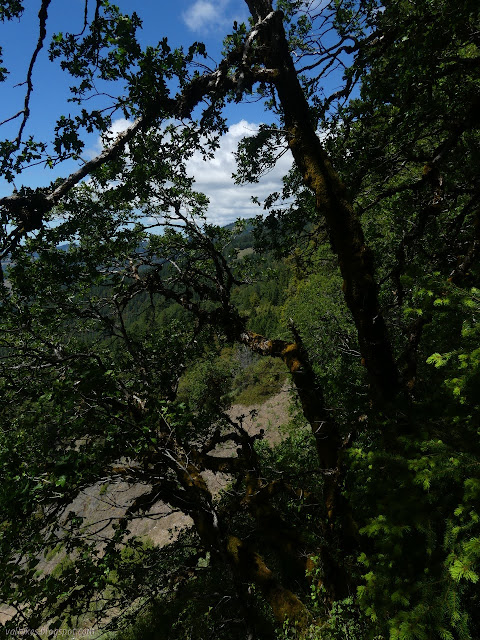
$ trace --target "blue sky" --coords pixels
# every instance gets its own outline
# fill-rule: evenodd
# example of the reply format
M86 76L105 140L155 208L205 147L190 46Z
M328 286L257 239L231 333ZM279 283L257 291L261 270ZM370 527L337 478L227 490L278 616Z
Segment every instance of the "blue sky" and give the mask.
M171 46L189 45L196 40L204 42L211 57L218 63L224 35L228 33L234 20L245 21L248 15L244 0L116 0L116 4L126 13L136 11L143 21L143 28L140 34L142 45L155 44L166 35ZM281 176L290 167L291 160L286 156L281 160L280 165L258 185L235 188L230 177L235 168L233 153L237 143L243 135L253 132L266 117L261 104L230 105L226 113L230 127L214 160L208 164L195 157L189 162L189 169L196 178L198 189L207 193L211 200L210 220L223 224L239 217L247 217L258 213L258 207L250 203L251 194L262 198L279 187ZM23 138L31 134L51 141L54 123L61 114L74 113L74 107L66 102L65 98L70 82L68 77L55 65L49 62L47 57L48 43L52 34L60 31L78 32L82 29L84 0L52 0L49 11L47 43L39 55L33 77L34 90L31 100L31 115ZM41 0L25 0L26 10L21 20L0 25L0 41L4 50L4 64L11 73L1 87L0 122L22 109L26 86L14 86L25 80L27 68L38 37L38 11ZM16 186L47 186L52 179L70 173L76 166L70 162L52 172L39 166L29 169L15 182ZM15 136L19 123L19 119L0 127L0 139ZM99 136L88 139L84 157L89 158L101 149ZM0 178L0 196L11 194L12 186ZM119 131L129 123L119 116L114 123L114 130Z

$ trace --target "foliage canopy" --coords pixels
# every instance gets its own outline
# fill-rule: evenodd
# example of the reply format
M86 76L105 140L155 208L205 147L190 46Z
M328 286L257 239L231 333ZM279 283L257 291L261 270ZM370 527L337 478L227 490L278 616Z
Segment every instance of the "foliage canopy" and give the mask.
M52 167L80 158L87 133L98 132L105 139L103 152L66 177L36 190L23 185L0 200L2 279L0 290L0 552L2 559L0 601L6 605L5 630L93 626L101 633L122 628L117 638L312 638L465 639L479 637L480 351L478 346L480 214L480 9L477 1L332 0L324 2L246 0L251 19L225 34L222 62L211 69L203 44L173 50L161 33L157 44L141 48L138 37L142 16L124 14L107 0L85 1L85 25L81 34L56 34L49 45L49 59L71 77L72 115L60 117L49 141L26 136L35 59L45 45L50 0L40 0L38 18L39 36L26 79L24 109L9 119L19 123L16 135L0 143L1 174L13 184L33 162ZM253 183L289 149L295 162L280 191L266 198L266 218L257 220L255 254L238 256L250 227L217 228L207 223L208 197L196 191L185 164L195 151L211 158L226 127L224 108L254 95L265 103L269 123L238 145L236 181ZM275 357L289 375L297 408L286 439L273 449L228 412L236 382L277 385L280 371L251 358ZM110 484L140 488L119 514L91 524L71 507L91 487ZM129 534L138 518L166 518L177 512L191 517L192 526L177 533L169 545L155 547ZM0 0L0 20L22 19L23 3ZM131 120L130 128L115 137L108 130L118 113ZM336 68L342 83L333 95L326 92L325 79ZM228 479L227 490L216 495L208 479L217 473ZM91 108L98 91L110 101L101 108Z

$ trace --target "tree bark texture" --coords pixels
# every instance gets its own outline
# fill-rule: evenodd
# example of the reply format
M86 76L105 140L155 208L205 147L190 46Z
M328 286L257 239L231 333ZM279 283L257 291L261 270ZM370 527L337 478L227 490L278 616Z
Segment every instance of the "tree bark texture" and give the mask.
M283 25L281 12L277 12L275 20L269 20L269 28L259 31L263 61L266 67L275 69L277 73L272 76L283 112L288 144L304 182L315 193L316 209L326 220L333 249L337 255L342 276L344 297L356 325L361 352L376 399L381 403L393 399L397 391L399 378L391 344L379 304L372 252L366 244L361 223L348 198L345 186L334 169L318 138L310 113L309 106L295 70ZM273 11L271 2L264 0L246 0L253 16L263 20Z

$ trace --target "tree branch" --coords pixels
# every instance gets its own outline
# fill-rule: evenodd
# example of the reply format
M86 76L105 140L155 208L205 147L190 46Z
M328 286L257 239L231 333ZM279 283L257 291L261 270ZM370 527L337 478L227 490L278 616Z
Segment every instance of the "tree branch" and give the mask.
M38 14L39 22L39 35L36 47L31 58L26 79L27 91L25 97L23 110L16 115L23 113L23 118L16 138L14 147L9 151L9 156L18 150L20 146L24 129L28 120L30 113L30 100L33 89L32 74L37 57L43 46L46 35L46 25L48 17L48 10L51 0L42 0L41 6ZM0 170L4 168L4 161Z

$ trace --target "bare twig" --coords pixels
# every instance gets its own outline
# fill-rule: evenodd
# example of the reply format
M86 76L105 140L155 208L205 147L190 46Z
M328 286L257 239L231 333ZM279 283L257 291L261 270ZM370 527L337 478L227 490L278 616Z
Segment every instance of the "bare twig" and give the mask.
M12 152L18 150L20 146L24 129L30 114L30 100L33 89L33 85L32 78L34 66L38 55L43 46L46 35L46 24L48 16L48 10L51 0L43 0L38 14L39 22L39 36L35 50L31 58L26 78L27 90L24 102L23 117L15 142L15 146Z

